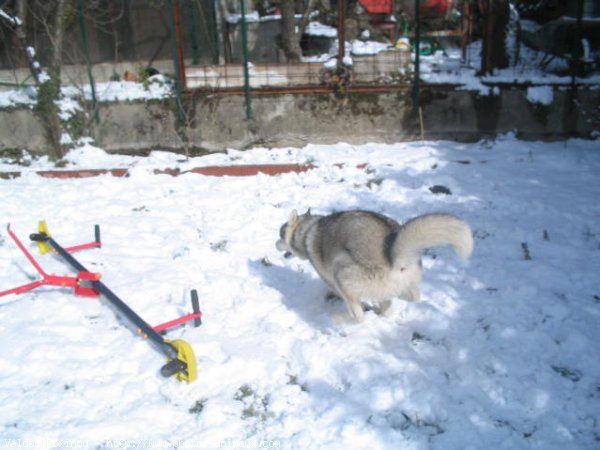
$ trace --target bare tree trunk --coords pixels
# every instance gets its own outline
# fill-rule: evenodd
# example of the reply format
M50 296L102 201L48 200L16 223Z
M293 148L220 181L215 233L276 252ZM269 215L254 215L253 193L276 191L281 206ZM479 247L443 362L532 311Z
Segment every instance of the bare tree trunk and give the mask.
M299 26L299 37L301 38L304 32L310 21L310 16L313 10L315 10L318 0L308 0L307 2L305 11L301 19Z
M38 91L38 103L36 107L36 111L41 118L44 125L47 142L49 146L48 154L51 160L58 161L63 157L66 151L66 147L61 143L62 127L59 115L59 109L56 102L60 97L62 53L65 23L64 25L65 11L69 0L57 0L54 15L54 19L49 25L49 35L52 45L52 51L50 63L48 69L49 78L41 82Z
M507 28L510 16L509 4L508 0L478 0L479 7L483 22L482 30L483 38L480 75L492 74L495 69L508 67L508 58L506 50L506 42Z
M300 46L300 41L298 33L296 32L295 9L295 0L281 0L280 4L281 10L281 45L287 61L301 61L302 52Z
M17 0L16 3L17 14L23 24L27 23L27 8L28 0Z
M37 75L38 75L31 57L25 50L27 47L27 39L25 30L27 25L27 6L28 0L17 0L15 6L17 12L17 16L21 21L20 25L15 28L16 46L22 48L24 51L22 56L18 54L17 58L21 63L26 62L30 69L30 71L36 83L38 82Z

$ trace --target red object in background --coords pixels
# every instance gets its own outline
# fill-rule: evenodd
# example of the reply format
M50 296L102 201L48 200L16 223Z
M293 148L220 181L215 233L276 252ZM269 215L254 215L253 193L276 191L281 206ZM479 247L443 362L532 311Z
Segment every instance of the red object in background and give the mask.
M392 13L393 7L393 0L359 0L359 2L368 14L388 14Z
M433 16L445 16L452 5L453 0L421 0L420 5L420 12L422 16L430 17ZM359 0L359 2L368 14L390 14L394 12L394 0ZM414 10L414 0L405 0L398 6L404 6L409 12Z
M439 16L445 16L448 12L452 5L452 0L425 0L421 1L420 10L421 15L426 17Z

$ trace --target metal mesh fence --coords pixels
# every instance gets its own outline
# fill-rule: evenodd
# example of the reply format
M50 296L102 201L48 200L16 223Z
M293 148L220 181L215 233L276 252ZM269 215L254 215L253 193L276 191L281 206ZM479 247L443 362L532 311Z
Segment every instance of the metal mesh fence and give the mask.
M328 66L322 62L304 62L270 63L249 63L249 84L251 88L330 86L336 84L337 68ZM387 84L399 83L408 81L411 70L410 55L409 51L392 48L374 55L357 56L352 58L352 64L344 67L345 76L349 77L349 82L362 85ZM186 67L186 88L191 89L204 89L208 90L229 89L236 89L244 87L244 72L242 64L225 64L221 65L191 65Z
M74 10L66 25L63 64L73 67L92 63L95 82L121 78L127 71L134 72L150 67L173 73L174 50L170 42L175 31L169 20L170 7L177 2L179 45L187 88L213 91L239 89L245 86L242 42L239 22L228 20L223 2L212 0L190 0L174 2L165 0L107 0L99 2L82 2L83 8ZM390 45L388 49L372 55L352 55L349 51L350 64L338 65L335 60L337 44L335 33L327 38L319 37L323 51L330 53L331 58L321 57L319 62L285 62L280 45L281 24L278 16L262 17L248 23L249 35L247 50L249 56L248 87L255 89L267 89L339 87L340 84L385 85L410 81L411 70L410 51L397 49ZM0 81L6 79L15 84L28 83L27 65L14 33L0 22ZM41 0L30 0L26 31L42 65L46 65L52 52L51 41L47 35L52 4ZM71 70L63 71L65 82L85 82L85 77L70 76Z

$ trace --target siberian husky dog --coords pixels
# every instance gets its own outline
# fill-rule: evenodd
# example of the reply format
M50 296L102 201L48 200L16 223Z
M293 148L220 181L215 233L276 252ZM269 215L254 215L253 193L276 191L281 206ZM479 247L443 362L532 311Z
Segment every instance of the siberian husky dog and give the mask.
M351 315L359 322L365 318L361 300L373 302L381 306L395 296L411 301L420 298L419 284L422 278L421 256L424 250L435 246L452 245L457 254L466 259L471 255L474 245L471 228L462 220L450 214L429 214L418 216L401 225L394 220L378 213L358 210L339 212L324 216L311 214L310 210L301 216L294 209L286 223L281 226L280 237L276 245L277 249L284 252L286 257L296 256L302 259L308 259L320 276L346 304Z

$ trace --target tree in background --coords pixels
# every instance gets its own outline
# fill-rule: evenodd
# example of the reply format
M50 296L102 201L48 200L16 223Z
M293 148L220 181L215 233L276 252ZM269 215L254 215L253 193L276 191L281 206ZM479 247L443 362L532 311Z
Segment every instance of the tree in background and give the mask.
M36 3L37 8L32 8L28 0L15 0L13 7L15 13L11 14L5 12L1 15L14 31L23 52L26 56L32 77L35 82L38 92L37 104L35 110L39 116L45 132L49 158L57 162L67 152L62 137L62 127L59 107L57 103L60 97L62 53L65 25L65 17L72 2L68 0L57 0L52 2ZM43 70L37 59L36 50L30 45L31 37L27 35L28 21L32 19L32 11L36 19L43 18L43 22L51 50L48 60L47 72Z
M287 61L300 61L302 57L302 52L300 42L302 36L310 20L310 14L317 9L319 0L280 0L279 5L281 13L281 46ZM303 14L299 22L296 19L296 12Z
M494 70L508 67L509 61L506 49L506 43L507 31L510 15L510 6L508 0L478 0L478 4L482 22L482 36L483 40L482 49L480 75L492 74Z
M296 30L295 7L295 0L281 0L280 4L281 14L281 46L287 61L301 61L302 53L300 46L300 38L299 34Z
M49 3L55 7L48 17L47 29L51 44L51 53L48 66L48 78L38 85L38 99L36 111L40 116L45 129L46 137L49 147L49 155L52 160L58 161L65 155L67 148L63 139L63 131L57 102L60 98L62 55L67 9L73 7L68 0L58 0ZM23 2L27 0L18 0Z
M83 0L14 0L4 2L0 11L0 22L8 26L10 32L8 36L18 43L10 49L16 61L26 60L37 91L37 103L34 109L44 129L48 157L58 162L70 148L72 137L79 138L90 123L96 105L85 101L82 88L80 109L66 118L61 112L59 104L62 97L61 90L64 75L62 69L64 64L81 64L87 57L87 49L82 50L75 37L80 35L84 20L92 23L96 31L102 30L105 35L124 14L125 3L117 2L90 2ZM120 42L117 31L113 30L115 37L114 52L116 61Z

